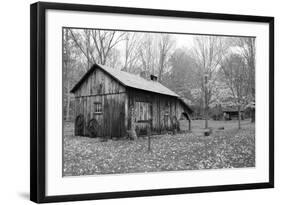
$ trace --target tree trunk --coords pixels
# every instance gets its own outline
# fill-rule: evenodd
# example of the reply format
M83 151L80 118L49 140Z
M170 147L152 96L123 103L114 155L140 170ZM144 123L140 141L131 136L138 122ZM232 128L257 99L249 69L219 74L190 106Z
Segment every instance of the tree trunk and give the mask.
M136 140L137 138L137 136L135 128L136 128L135 125L135 109L133 104L130 108L130 119L131 123L130 121L131 126L130 133L131 136L130 137L131 139Z
M159 70L158 81L161 82L162 81L162 77L164 64L164 54L162 54L164 53L160 54L159 66Z
M208 111L206 106L205 111L205 127L207 130L208 126Z
M241 129L241 107L242 106L238 105L238 129Z
M65 94L67 95L67 100L66 115L66 121L69 121L70 117L69 118L70 114L70 102L71 98L70 100L70 94L69 93ZM70 88L70 83L68 79L67 81L67 92L69 92Z
M69 114L70 112L69 113L70 105L70 96L69 92L70 88L70 83L68 78L69 74L68 73L70 68L68 67L70 66L69 63L70 54L68 53L70 52L69 49L68 40L69 42L69 31L67 28L65 31L65 45L64 43L65 51L64 61L65 71L65 80L67 83L67 89L66 94L67 98L66 101L67 99L66 110L66 119L68 122L69 118Z
M208 127L208 105L207 92L207 88L206 83L207 85L207 78L205 81L205 93L204 91L205 97L205 129L209 128Z

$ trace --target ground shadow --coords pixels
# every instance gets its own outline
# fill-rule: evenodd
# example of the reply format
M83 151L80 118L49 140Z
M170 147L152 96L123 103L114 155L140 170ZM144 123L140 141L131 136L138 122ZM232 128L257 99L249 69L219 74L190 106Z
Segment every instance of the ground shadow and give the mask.
M29 193L25 192L19 192L18 194L22 199L29 200L30 196Z

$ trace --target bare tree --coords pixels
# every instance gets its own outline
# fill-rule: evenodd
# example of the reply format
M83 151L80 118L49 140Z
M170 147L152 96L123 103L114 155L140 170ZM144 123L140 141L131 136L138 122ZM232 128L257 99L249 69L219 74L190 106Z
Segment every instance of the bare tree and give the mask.
M69 93L70 87L70 83L69 76L71 75L70 62L70 50L69 33L69 29L64 29L63 32L63 59L64 73L65 71L64 75L66 86L67 91L66 94L66 120L69 120L70 100L70 96L71 97Z
M172 50L175 44L175 42L169 34L150 34L146 33L148 34L144 34L142 38L138 44L138 61L142 70L149 72L155 75L158 75L158 79L161 83L163 75L168 65L168 61L170 57L171 53Z
M84 29L85 41L85 46L87 61L87 70L89 70L91 66L95 61L95 59L93 55L93 50L94 50L92 46L91 45L91 33L89 29Z
M69 29L70 35L72 39L76 46L84 56L86 59L86 70L88 70L93 63L97 63L96 62L94 55L93 56L94 49L91 44L90 33L91 32L87 29L85 29L80 32L75 32L75 29Z
M246 104L247 104L247 98L249 94L248 83L249 74L250 74L246 64L243 57L238 54L231 54L230 56L226 57L221 65L221 69L224 75L225 79L225 81L227 85L231 91L234 102L236 105L238 109L238 129L241 129L241 107Z
M205 128L208 128L208 109L213 92L213 88L216 76L216 72L228 48L223 37L213 36L200 36L194 38L194 46L193 53L198 69L198 85L201 90L202 96L204 96L204 102L205 124Z
M126 71L130 71L133 72L135 66L136 66L138 59L138 51L137 51L139 44L139 37L138 33L127 33L125 37L125 54L124 65L122 69L122 70Z
M159 63L158 78L160 83L162 81L162 77L164 70L165 67L169 58L169 53L174 45L175 41L172 38L170 34L161 34L158 44L159 54Z
M256 51L255 42L255 38L248 38L242 37L237 40L238 44L239 48L240 46L242 56L244 57L246 62L246 66L248 67L249 73L247 81L248 82L249 96L251 98L250 102L253 104L255 101L255 62ZM252 110L252 114L251 116L252 122L255 122L255 113L253 108Z
M93 39L96 51L97 51L98 55L97 54L98 63L105 65L108 57L112 48L122 41L125 40L125 32L110 31L92 30L91 31L92 39Z
M109 54L108 55L107 65L110 67L115 68L119 68L121 67L121 63L120 58L121 60L121 55L119 50L115 48L112 48Z
M139 60L141 65L141 69L144 71L149 72L154 74L157 71L155 70L157 63L158 65L157 58L158 60L157 51L157 46L155 43L155 37L151 34L147 34L149 33L145 34L144 34L141 40L140 46L138 48Z
M196 69L195 65L194 60L191 56L189 50L183 49L176 49L169 57L169 70L164 73L163 74L162 79L162 83L177 93L189 99L191 99L192 98L191 93L192 87L193 89L195 84L196 86L196 79L195 77L196 73Z
M87 61L87 63L88 69L92 63L99 63L104 65L106 64L108 59L111 54L112 49L120 42L124 40L125 40L125 32L109 31L93 30L85 29L81 32L82 31L77 31L74 29L70 29L70 33L73 40L81 52L85 57Z

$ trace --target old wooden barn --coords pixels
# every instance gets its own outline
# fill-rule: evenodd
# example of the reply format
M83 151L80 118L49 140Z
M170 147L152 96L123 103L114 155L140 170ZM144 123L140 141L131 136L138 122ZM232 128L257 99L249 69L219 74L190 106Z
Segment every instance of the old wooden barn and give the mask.
M186 122L189 129L191 121L189 116L192 111L188 105L177 94L158 82L156 76L151 76L151 79L145 79L137 75L103 66L95 63L70 91L75 95L75 136L106 137L110 138L115 137L124 137L129 129L134 128L139 137L139 135L147 134L148 130L153 134L166 132L175 129L182 122Z

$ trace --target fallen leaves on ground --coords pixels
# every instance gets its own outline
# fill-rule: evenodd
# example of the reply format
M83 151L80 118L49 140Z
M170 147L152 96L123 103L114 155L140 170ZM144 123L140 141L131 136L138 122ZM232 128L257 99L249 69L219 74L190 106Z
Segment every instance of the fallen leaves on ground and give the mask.
M255 137L254 129L247 128L239 131L235 129L226 131L216 132L211 136L206 137L202 136L196 136L191 133L187 133L172 135L167 134L162 135L151 136L151 152L148 151L148 142L147 137L141 137L133 141L123 139L121 140L110 140L102 143L100 139L94 138L66 136L64 139L64 176L87 175L99 174L122 173L146 172L165 171L188 170L228 168L255 167Z

